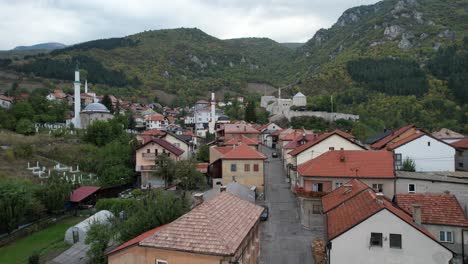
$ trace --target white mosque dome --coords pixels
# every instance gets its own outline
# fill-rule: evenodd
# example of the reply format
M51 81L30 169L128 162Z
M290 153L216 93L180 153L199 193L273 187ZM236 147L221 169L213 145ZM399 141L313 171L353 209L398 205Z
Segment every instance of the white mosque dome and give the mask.
M110 112L103 104L99 103L92 103L88 105L87 105L83 111L81 112L95 112L106 113L110 113Z

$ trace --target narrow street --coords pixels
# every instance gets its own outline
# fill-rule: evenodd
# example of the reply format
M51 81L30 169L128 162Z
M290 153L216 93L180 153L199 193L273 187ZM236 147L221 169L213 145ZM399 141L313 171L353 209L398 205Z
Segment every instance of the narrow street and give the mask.
M300 223L298 202L295 196L290 190L289 183L286 182L286 176L281 165L281 158L271 158L272 149L262 146L262 151L268 158L265 168L266 172L265 180L266 198L265 204L269 207L269 219L261 224L261 253L259 263L272 264L276 263L280 264L310 263L314 263L312 255L312 242L315 237L322 236L322 231L310 231L303 228Z

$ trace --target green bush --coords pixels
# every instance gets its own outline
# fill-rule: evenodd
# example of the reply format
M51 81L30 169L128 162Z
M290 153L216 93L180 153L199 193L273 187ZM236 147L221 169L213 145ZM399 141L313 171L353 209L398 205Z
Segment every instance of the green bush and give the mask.
M25 143L21 143L13 147L14 156L16 157L23 158L31 158L34 153L33 145Z
M16 132L22 134L27 135L31 135L35 133L35 130L34 125L29 119L23 118L21 119L20 119L16 125L16 129L15 127Z

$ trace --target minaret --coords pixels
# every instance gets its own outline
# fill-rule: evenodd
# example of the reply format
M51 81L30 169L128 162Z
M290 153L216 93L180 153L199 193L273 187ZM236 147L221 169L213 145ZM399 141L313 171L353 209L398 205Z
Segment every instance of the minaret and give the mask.
M88 89L87 78L85 81L85 94L88 94Z
M77 64L75 71L74 91L74 121L73 119L74 128L81 128L81 122L80 117L81 105L80 86L81 85L79 75L79 69Z
M215 95L212 91L211 96L211 119L209 125L209 132L211 133L215 133L215 129L216 115L216 106Z

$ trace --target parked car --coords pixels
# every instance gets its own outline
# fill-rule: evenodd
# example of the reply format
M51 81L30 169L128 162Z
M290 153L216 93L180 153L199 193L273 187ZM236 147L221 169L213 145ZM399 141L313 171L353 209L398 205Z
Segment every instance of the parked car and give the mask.
M269 213L269 208L265 205L261 206L265 208L264 209L260 217L260 221L266 221L268 219Z
M278 153L277 152L273 152L272 154L272 158L277 158L278 157Z

